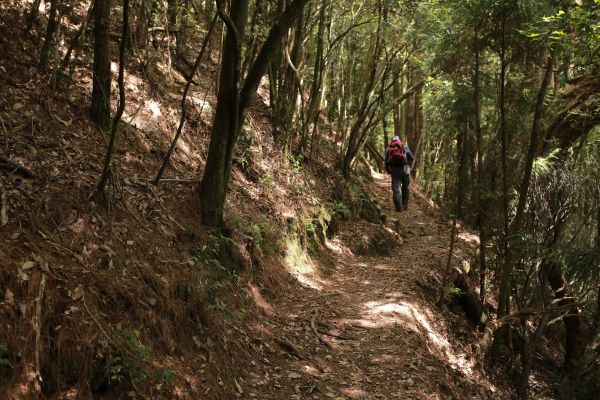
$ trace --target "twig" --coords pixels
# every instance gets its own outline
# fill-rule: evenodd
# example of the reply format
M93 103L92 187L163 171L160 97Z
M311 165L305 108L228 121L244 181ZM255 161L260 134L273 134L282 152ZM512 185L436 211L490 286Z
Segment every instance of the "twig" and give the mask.
M36 302L36 330L35 353L36 367L38 375L41 379L40 355L41 343L41 336L42 314L42 306L43 298L45 287L46 280L46 276L43 272L42 275L39 287L38 296Z
M82 266L86 267L86 270L89 271L83 260L83 257L67 247L53 242L46 239L45 242L54 246L57 248L65 250L71 254Z
M313 331L319 340L321 342L331 349L333 347L331 343L330 343L321 336L318 331L316 327L316 320L318 316L318 309L315 309L315 312L311 320L310 324Z
M0 221L1 226L5 226L8 222L8 214L7 197L7 193L2 183L0 183L1 199Z
M164 182L183 183L200 183L201 181L202 180L196 179L187 179L167 178L162 178L161 177L160 182ZM155 181L155 178L135 178L130 180L137 181Z
M124 207L126 211L128 211L141 226L148 231L150 231L149 227L141 221L141 219L128 207L127 203L124 202Z
M34 174L27 168L20 165L15 164L4 159L0 157L0 170L11 171L8 173L12 174L14 173L21 176L25 178L34 178Z
M285 350L292 355L298 358L299 359L304 360L305 358L301 353L296 346L289 342L283 339L275 337L274 340L277 343Z
M0 123L1 123L4 135L5 143L5 149L8 150L8 135L7 130L5 126L4 121L0 113Z
M104 335L110 343L115 344L114 340L111 337L104 329L97 319L95 317L90 311L85 300L85 293L83 293L82 296L83 303L86 310L91 319L94 321L100 330Z
M357 338L355 337L346 336L333 333L328 331L322 330L317 329L319 333L323 334L324 335L339 339L344 340L357 340Z

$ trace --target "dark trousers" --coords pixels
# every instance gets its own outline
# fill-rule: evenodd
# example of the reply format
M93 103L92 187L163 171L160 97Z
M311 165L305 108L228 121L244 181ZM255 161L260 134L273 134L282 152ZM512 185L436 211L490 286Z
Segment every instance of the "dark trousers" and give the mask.
M410 175L403 173L396 174L392 173L392 184L393 198L394 204L396 211L400 211L407 208L409 199L409 193Z

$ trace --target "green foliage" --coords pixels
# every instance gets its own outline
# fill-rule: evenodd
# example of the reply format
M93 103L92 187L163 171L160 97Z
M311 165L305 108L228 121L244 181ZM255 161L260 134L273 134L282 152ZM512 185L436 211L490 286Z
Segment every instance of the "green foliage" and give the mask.
M145 364L150 353L149 349L140 342L140 332L136 330L123 331L122 343L121 347L112 349L107 358L107 368L111 382L120 383L126 382L133 385L142 382L148 378L148 373Z
M269 189L274 189L276 185L276 183L273 175L271 172L267 172L260 177L259 180L262 185Z
M368 193L360 182L351 181L347 181L338 184L334 189L333 198L334 204L344 204L346 209L366 220L373 223L380 223L381 211L377 200ZM342 207L338 210L344 211Z
M560 149L556 149L545 156L541 156L535 159L532 168L532 172L536 177L540 177L548 175L552 170L555 164L558 160L558 156L561 150Z
M270 257L276 254L280 247L278 238L279 234L276 228L271 223L266 216L259 216L256 220L252 220L249 216L239 213L232 209L228 209L226 213L227 226L233 231L241 235L243 239L251 244L252 250L256 251L263 256Z
M519 31L526 37L552 49L555 53L569 56L574 54L586 63L598 63L600 59L600 4L599 0L581 2L581 4L574 4L569 8L557 10L532 22L524 29Z
M337 201L337 202L330 203L328 212L329 214L332 218L336 218L340 220L345 220L349 218L350 216L350 211L345 203Z
M0 342L0 369L5 368L9 368L12 366L8 358L8 348L6 344L2 342Z
M212 235L210 245L204 245L193 251L193 255L199 266L204 268L207 275L207 281L205 287L208 308L218 311L224 319L234 318L238 318L244 315L244 310L231 310L227 304L225 297L232 288L237 287L239 280L238 272L234 266L235 260L231 260L231 250L238 245L231 239L221 235ZM225 266L223 261L227 261Z
M288 160L290 168L295 172L298 173L302 172L302 164L304 161L304 156L301 154L297 155L289 154L288 156Z
M160 391L164 386L167 383L173 381L176 377L176 375L174 371L170 369L166 368L162 368L154 379L155 383L155 389Z

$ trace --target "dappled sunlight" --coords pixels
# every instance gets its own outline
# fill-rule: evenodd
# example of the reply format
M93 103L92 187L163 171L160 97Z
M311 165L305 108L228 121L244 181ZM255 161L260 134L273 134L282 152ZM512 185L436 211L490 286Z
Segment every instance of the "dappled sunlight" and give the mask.
M480 241L479 236L468 232L461 232L456 236L460 239L470 244L475 244L479 245Z
M303 248L297 238L292 238L287 241L285 255L284 259L286 268L291 275L301 284L306 287L320 291L323 290L325 282L318 276L319 271L309 256Z
M348 388L342 388L341 391L344 395L348 396L351 399L365 399L369 398L369 393L363 389L352 387Z
M402 325L412 331L419 333L426 333L427 337L427 342L434 347L436 351L429 349L432 354L442 354L444 359L451 367L460 371L468 377L472 377L474 366L466 354L457 354L448 341L441 333L435 330L426 314L430 314L429 310L421 310L421 307L402 301L398 303L386 303L378 301L371 301L364 304L369 318L365 322L370 322L375 327L396 324Z
M259 288L251 282L248 286L249 288L249 292L250 296L258 308L264 311L266 314L271 316L275 314L275 310L273 306L264 298L260 292Z
M374 171L372 171L371 176L376 180L386 180L387 178L387 174L381 173Z
M306 287L320 291L323 290L323 285L319 282L306 275L299 273L293 273L292 275L296 278L299 283Z
M319 377L321 374L320 370L312 366L308 365L304 365L301 370L305 373L314 377Z

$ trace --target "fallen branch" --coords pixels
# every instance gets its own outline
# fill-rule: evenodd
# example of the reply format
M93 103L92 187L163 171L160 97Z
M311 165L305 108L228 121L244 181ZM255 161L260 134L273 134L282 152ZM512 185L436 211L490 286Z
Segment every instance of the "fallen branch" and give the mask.
M331 343L330 343L321 336L318 331L316 327L316 320L318 316L318 309L315 309L315 312L311 320L310 324L313 331L319 340L321 342L331 349L333 347Z
M4 121L2 118L1 113L0 116L0 123L2 127L4 135L5 147L6 150L8 150L8 135L7 130L5 126Z
M0 215L0 222L1 226L5 226L8 222L8 212L7 197L7 193L2 183L0 183L0 192L1 190L0 199L1 204Z
M306 359L305 358L301 353L296 346L289 342L283 339L275 337L274 340L277 343L285 350L292 355L302 360Z
M41 346L41 337L42 315L42 306L43 298L45 287L46 280L46 276L43 272L42 275L39 287L38 296L36 300L36 324L35 328L36 332L35 349L35 359L37 372L39 377L41 378L40 354Z
M25 167L13 163L5 159L0 158L0 170L10 171L9 174L16 174L28 179L34 178L34 174L30 170Z
M357 338L355 337L346 336L338 334L333 333L328 331L322 330L318 330L318 332L324 335L339 339L344 340L357 340Z

